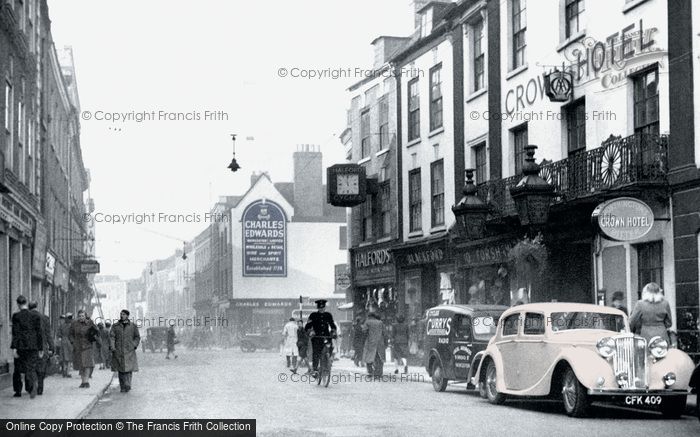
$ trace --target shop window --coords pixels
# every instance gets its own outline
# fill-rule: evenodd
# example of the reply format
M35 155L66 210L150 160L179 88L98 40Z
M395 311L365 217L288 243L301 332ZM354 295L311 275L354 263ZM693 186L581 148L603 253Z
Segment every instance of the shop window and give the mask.
M543 335L545 331L544 320L544 314L526 313L524 327L524 335Z
M405 298L406 320L418 320L423 318L422 309L422 280L420 272L410 272L406 274L404 281L405 293Z
M658 82L658 69L655 68L638 75L634 80L634 128L635 134L644 134L659 135L659 105Z
M520 315L518 312L517 314L513 314L507 317L503 322L503 328L502 335L505 336L517 335L518 331L519 321Z
M455 338L459 340L471 340L472 336L472 321L470 317L462 315L457 315L455 322Z
M661 240L655 242L641 244L636 246L638 258L638 297L641 298L641 292L644 286L653 281L663 288L663 244Z
M510 304L509 294L510 287L509 270L506 264L496 264L493 265L474 268L466 271L466 275L467 303L471 305L489 304L498 305Z

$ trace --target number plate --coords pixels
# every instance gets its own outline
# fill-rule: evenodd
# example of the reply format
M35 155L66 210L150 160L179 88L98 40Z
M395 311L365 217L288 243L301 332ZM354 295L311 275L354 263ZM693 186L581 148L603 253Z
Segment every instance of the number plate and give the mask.
M624 403L628 406L657 406L661 405L662 401L662 396L654 395L631 395L625 397Z

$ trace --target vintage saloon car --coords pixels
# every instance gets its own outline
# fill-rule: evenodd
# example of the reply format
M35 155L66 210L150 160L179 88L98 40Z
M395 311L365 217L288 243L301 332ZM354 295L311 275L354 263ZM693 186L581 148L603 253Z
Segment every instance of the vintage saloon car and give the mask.
M502 306L473 305L442 305L427 310L426 314L425 367L432 379L433 388L440 392L445 390L449 380L457 382L468 382L470 365L473 357L476 353L485 349L491 337L495 334L497 321L500 316L508 307Z
M669 348L667 342L658 337L651 338L648 345L644 338L630 333L627 318L622 311L595 305L568 303L540 303L515 306L501 315L497 331L486 349L475 357L472 366L472 383L479 384L480 390L492 404L502 404L508 396L546 396L561 397L567 414L576 417L584 416L591 401L609 401L636 407L653 407L668 417L678 417L684 412L690 379L694 365L689 356L680 350Z

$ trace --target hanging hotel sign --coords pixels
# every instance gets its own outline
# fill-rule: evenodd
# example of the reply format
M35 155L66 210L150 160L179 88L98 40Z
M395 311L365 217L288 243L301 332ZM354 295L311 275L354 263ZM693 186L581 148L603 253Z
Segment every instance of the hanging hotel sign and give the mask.
M543 75L544 79L545 93L552 102L565 102L569 101L573 93L573 75L571 72L565 71L565 67L562 63L562 70L556 69Z
M97 260L93 260L87 259L89 260L84 260L79 262L79 272L85 274L95 274L100 273L100 265Z
M654 221L654 214L651 208L643 201L629 197L622 197L605 202L597 206L592 215L593 224L597 227L605 238L616 241L632 241L644 237L652 228Z
M285 212L279 205L263 198L252 203L244 210L242 217L242 226L243 276L250 277L287 277L287 264L286 229L287 221Z

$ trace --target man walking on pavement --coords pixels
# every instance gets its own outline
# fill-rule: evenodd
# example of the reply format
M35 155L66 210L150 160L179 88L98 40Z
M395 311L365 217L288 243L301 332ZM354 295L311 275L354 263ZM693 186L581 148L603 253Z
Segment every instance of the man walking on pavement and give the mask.
M286 357L287 367L292 370L292 372L296 373L297 367L297 358L299 354L297 343L298 339L297 330L297 325L293 316L285 325L283 330L284 342L284 349Z
M15 393L13 397L21 397L22 385L22 379L21 374L25 373L28 384L31 386L30 397L35 398L38 389L37 372L37 364L39 359L43 357L43 347L44 341L42 333L41 319L37 313L29 311L26 297L19 295L16 300L20 310L12 315L12 338L10 347L13 351L14 358L13 387Z
M139 331L135 324L131 323L129 319L130 312L124 308L120 313L120 319L112 328L110 332L110 349L112 352L112 370L118 372L120 388L120 392L128 392L131 388L131 384L132 372L138 371L138 367L136 353L140 340Z
M335 337L337 329L332 316L330 313L325 312L326 302L323 298L315 301L317 307L317 311L310 314L305 328L311 338L312 348L312 365L314 374L317 374L319 362L324 345L324 339L318 337Z
M59 336L61 349L60 358L61 362L62 376L66 378L71 378L70 370L73 359L73 349L72 344L70 341L70 329L73 319L73 314L69 312L63 317L65 323L59 327Z
M43 341L43 357L38 360L37 367L37 380L38 384L37 391L37 395L43 395L44 381L50 362L50 358L54 353L55 348L50 326L50 320L48 316L38 311L38 304L35 300L29 303L28 307L31 312L38 314L41 320L41 325ZM31 388L25 374L25 384L28 392L31 392Z

